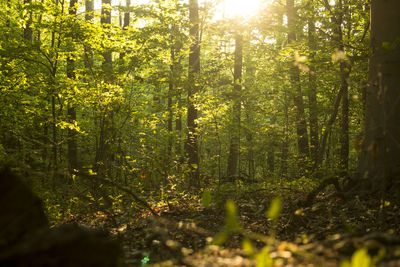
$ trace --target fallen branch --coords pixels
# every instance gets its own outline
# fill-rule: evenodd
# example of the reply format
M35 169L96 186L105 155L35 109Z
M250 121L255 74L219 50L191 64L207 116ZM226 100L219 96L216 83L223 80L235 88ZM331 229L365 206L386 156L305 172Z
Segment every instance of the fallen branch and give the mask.
M72 174L79 176L84 176L82 177L88 178L92 180L96 179L96 180L112 186L128 194L129 195L143 207L149 210L153 215L158 216L158 215L153 209L150 205L149 203L142 199L135 193L131 190L124 187L106 178L100 177L100 176L96 174L92 175L84 173L76 172L72 172Z

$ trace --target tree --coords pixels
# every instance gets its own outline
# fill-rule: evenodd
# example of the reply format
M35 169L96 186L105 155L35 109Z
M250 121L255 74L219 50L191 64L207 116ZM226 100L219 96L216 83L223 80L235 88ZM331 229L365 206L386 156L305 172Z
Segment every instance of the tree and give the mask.
M78 153L76 136L76 132L72 129L68 129L68 155L69 169L72 171L78 168ZM75 69L75 61L73 56L67 57L67 77L72 80L76 80ZM68 118L69 123L74 124L76 120L76 109L74 105L68 102L67 112ZM74 21L76 19L77 11L77 0L71 0L69 6L69 14ZM74 52L73 46L74 48L73 27L69 35L70 39L71 38L69 46L71 47L71 52Z
M28 41L32 42L33 33L32 26L32 13L31 8L32 10L31 3L32 5L32 0L24 0L24 4L27 9L28 13L27 11L28 16L24 30L23 37Z
M131 2L130 0L126 0L126 9L123 16L123 29L125 32L130 25L130 12L129 10ZM123 59L127 53L124 51L120 53L120 59Z
M296 120L297 140L299 153L301 158L304 158L308 156L309 152L307 125L305 115L303 98L301 85L300 82L300 71L297 66L291 63L292 65L290 68L289 73L294 103L296 110ZM287 0L286 3L288 23L288 43L293 44L296 40L296 26L297 18L296 10L294 4L294 0Z
M113 113L112 108L109 104L105 104L105 106L101 108L100 121L100 126L99 141L98 146L96 152L96 156L95 161L97 165L96 168L100 173L100 174L104 175L106 171L110 170L111 166L110 162L112 158L110 146L111 146L111 139L113 135ZM103 87L103 91L107 91L111 87L113 71L112 58L112 52L109 47L104 47L102 54L103 59L102 64L102 69L104 82ZM111 0L102 0L101 18L100 22L102 27L105 32L105 36L107 36L111 27Z
M196 120L198 116L198 111L195 105L195 99L199 89L200 61L199 27L198 0L189 0L190 40L189 64L188 73L188 90L187 125L188 130L186 143L185 144L185 151L188 158L188 162L190 170L190 185L195 186L199 184L199 164L198 145L196 129L197 125Z
M233 104L232 109L232 127L228 161L227 171L227 175L230 179L238 174L238 168L240 148L240 139L241 105L241 95L242 83L243 47L243 38L241 32L236 32L235 35L234 67L234 79L232 95Z
M371 38L372 55L370 55L368 85L366 95L366 110L365 135L358 169L355 176L360 186L366 188L371 192L381 192L383 199L387 191L393 186L399 186L400 162L400 107L399 103L400 95L400 16L398 16L398 10L400 10L400 1L394 0L380 1L382 0L371 0Z
M308 15L308 44L310 51L310 67L308 75L309 81L308 95L309 107L309 116L310 138L310 149L311 157L313 162L317 162L319 146L318 123L317 90L315 61L315 57L317 46L315 23L315 11L314 4L313 0L309 0L309 6L310 12Z

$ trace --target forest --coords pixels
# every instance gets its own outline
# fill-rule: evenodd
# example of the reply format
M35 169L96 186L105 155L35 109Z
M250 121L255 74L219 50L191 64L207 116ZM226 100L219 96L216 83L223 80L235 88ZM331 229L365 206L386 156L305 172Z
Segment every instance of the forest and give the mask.
M336 266L347 267L400 266L400 0L15 0L0 0L0 266Z

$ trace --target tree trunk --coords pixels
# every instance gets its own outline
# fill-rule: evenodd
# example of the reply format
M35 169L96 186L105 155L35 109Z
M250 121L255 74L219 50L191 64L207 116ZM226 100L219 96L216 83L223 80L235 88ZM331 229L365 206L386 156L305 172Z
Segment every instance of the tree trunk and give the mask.
M280 170L281 176L286 177L287 177L288 171L288 164L289 144L289 115L288 100L287 91L285 88L284 97L284 124L282 132L282 137L281 158L281 163Z
M238 168L240 148L240 139L241 105L242 74L243 56L242 58L243 47L242 42L243 42L241 33L236 33L235 36L234 74L234 84L232 93L233 107L232 114L233 112L230 146L228 159L227 174L228 178L232 178L238 175Z
M341 170L345 173L348 171L349 151L349 108L348 85L347 80L349 76L349 68L345 62L341 62L340 65L341 78L342 98L341 120L341 124L340 145L341 143L340 152L340 166Z
M32 42L33 38L32 21L32 13L30 10L28 13L28 19L25 26L23 36L27 41ZM29 6L32 4L32 0L24 0L24 4L25 6Z
M400 68L400 48L399 44L400 30L400 16L397 14L400 9L400 1L396 0L371 0L371 43L373 52L370 58L368 84L366 100L366 134L358 169L355 177L359 178L360 184L365 185L366 183L364 178L368 177L370 182L368 183L370 192L380 190L382 197L385 197L384 193L392 186L399 187L400 163Z
M325 153L328 136L331 132L332 126L336 119L338 112L340 103L343 97L344 89L346 88L341 87L339 91L336 99L334 105L332 113L328 121L325 126L325 130L323 131L321 140L321 144L318 151L318 156L317 160L314 165L314 167L318 167L323 161L324 155Z
M303 98L300 81L300 72L297 66L291 63L290 70L290 80L294 99L294 103L296 110L296 123L297 137L298 149L300 157L304 159L308 156L309 152L307 125L305 117ZM295 28L296 24L296 12L294 4L294 0L287 0L286 3L288 23L288 43L293 44L296 40L296 32Z
M187 126L188 130L187 139L185 145L185 152L188 159L188 163L190 170L190 185L193 189L199 186L199 162L197 132L197 125L196 120L198 116L198 111L195 105L195 96L198 92L199 88L198 81L200 73L200 55L199 32L199 27L198 0L189 0L189 15L190 29L189 33L191 42L189 54L188 81L188 97L187 120Z
M101 114L100 115L100 129L99 142L96 153L96 171L98 171L100 175L105 175L106 171L110 171L112 157L110 154L110 148L112 133L112 127L113 113L107 105L104 106ZM109 49L105 48L102 54L104 59L102 63L102 68L104 81L106 84L112 82L112 75L113 71L112 60L112 53ZM104 29L109 29L111 25L111 9L110 11L111 0L102 0L101 20L101 24Z
M110 8L111 4L111 0L102 0L101 19L101 24L104 29L109 29L111 25L111 12ZM110 80L112 73L112 53L109 49L105 49L105 50L102 54L104 59L102 63L102 67L106 81L106 82L110 82Z
M130 24L130 11L129 13L130 3L131 2L130 0L126 0L126 9L124 13L123 22L123 30L126 31ZM124 51L120 53L120 59L123 59L125 56L125 51Z
M88 70L92 71L93 65L93 56L91 47L89 45L85 45L84 48L84 60L85 68L90 69ZM94 16L93 11L94 13L94 0L86 0L85 3L85 19L87 23L92 23Z
M251 58L247 63L242 63L246 65L246 75L245 84L243 81L243 91L241 101L243 104L243 108L245 115L245 127L244 127L247 144L247 157L248 175L249 181L255 181L255 154L254 147L255 149L254 134L254 119L255 111L254 113L255 101L253 91L256 85L255 81L256 79L256 68L255 66L256 62L251 62Z
M342 169L345 174L348 170L349 150L349 123L348 118L349 114L348 88L348 84L347 80L349 76L350 69L350 65L346 59L340 59L340 72L342 99L341 120L340 127L341 125L340 142L340 162L339 160L341 171ZM337 16L336 17L336 36L338 44L338 50L344 53L344 44L342 27L343 23L343 7L342 0L338 0L336 3Z
M76 131L68 128L68 143L67 143L69 170L72 171L78 168L78 161L77 156L78 158L77 148ZM71 57L67 57L67 77L70 79L75 80L75 60ZM68 118L68 122L73 124L76 120L76 110L74 105L68 103L67 112ZM78 0L71 0L69 6L69 14L75 18L77 13L76 6ZM74 44L70 44L72 50L73 50ZM71 35L72 38L72 32Z
M310 52L310 69L308 74L309 82L309 90L308 94L309 108L309 116L310 138L310 146L311 158L314 163L317 162L318 153L319 147L318 124L318 112L317 93L317 89L314 57L316 52L317 47L315 27L314 9L311 5L311 10L310 18L308 20L308 41ZM311 0L311 4L313 4Z
M167 122L168 139L167 150L167 168L170 164L172 155L173 135L172 137L173 131L173 106L172 108L173 102L174 89L175 73L175 52L174 47L171 47L170 51L171 53L170 57L171 61L170 68L170 75L168 83L168 88L167 111L168 115Z

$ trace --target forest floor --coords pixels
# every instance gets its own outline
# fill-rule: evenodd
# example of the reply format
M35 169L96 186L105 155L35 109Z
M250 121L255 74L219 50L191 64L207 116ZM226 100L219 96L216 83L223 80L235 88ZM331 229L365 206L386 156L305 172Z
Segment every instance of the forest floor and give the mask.
M303 207L299 204L304 197L304 192L285 192L282 202L282 210L276 224L265 216L270 202L276 195L267 190L259 190L244 192L234 199L238 212L238 220L241 230L232 231L226 241L220 246L213 245L212 241L227 225L224 205L212 205L206 210L199 199L188 195L176 197L164 204L158 204L156 210L159 215L155 216L148 211L131 215L120 213L111 219L105 215L100 213L93 218L87 218L85 223L96 227L100 225L115 234L122 241L124 253L123 266L296 266L350 266L354 267L373 266L400 266L400 206L390 202L378 203L373 198L362 200L358 197L345 201L335 196L333 187L318 194L311 206Z

